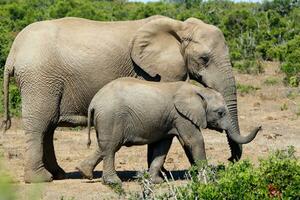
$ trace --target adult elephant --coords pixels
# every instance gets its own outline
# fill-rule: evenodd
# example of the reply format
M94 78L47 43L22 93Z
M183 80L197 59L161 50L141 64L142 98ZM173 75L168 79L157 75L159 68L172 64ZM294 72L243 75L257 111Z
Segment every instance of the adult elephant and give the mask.
M77 18L66 18L33 23L22 30L16 37L6 62L4 73L4 94L5 114L4 125L7 130L10 126L10 122L8 106L8 97L9 77L14 75L20 88L22 100L22 113L24 130L27 137L25 157L25 182L49 181L65 177L65 172L59 166L56 160L53 144L53 134L56 126L74 126L87 124L87 110L90 102L95 93L107 83L120 77L135 77L152 81L175 81L190 78L218 91L223 95L231 115L233 131L240 135L237 114L236 86L229 57L228 49L222 32L216 27L205 23L195 18L190 18L183 22L161 16L153 16L142 20L115 22L100 22ZM242 153L242 147L228 138L232 154L230 160L238 160ZM152 150L150 145L148 156L148 165L152 159Z

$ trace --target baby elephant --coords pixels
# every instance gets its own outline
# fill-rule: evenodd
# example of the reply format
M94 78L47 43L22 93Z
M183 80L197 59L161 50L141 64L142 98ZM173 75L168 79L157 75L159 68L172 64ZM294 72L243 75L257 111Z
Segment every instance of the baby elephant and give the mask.
M93 118L97 136L99 148L89 157L80 164L77 168L85 177L92 178L92 172L98 163L103 159L103 182L107 184L121 184L121 180L117 176L114 165L115 153L123 146L141 145L155 143L154 159L150 167L150 174L155 183L161 181L159 173L171 144L170 138L177 137L188 155L190 155L189 162L206 159L203 136L200 131L200 127L205 128L207 127L220 130L227 130L230 138L239 143L247 143L253 140L260 128L256 128L248 136L244 137L232 131L230 117L222 95L210 89L193 85L186 82L173 82L168 83L144 81L132 78L120 78L109 83L98 92L92 100L88 110L88 128L90 133L91 118Z

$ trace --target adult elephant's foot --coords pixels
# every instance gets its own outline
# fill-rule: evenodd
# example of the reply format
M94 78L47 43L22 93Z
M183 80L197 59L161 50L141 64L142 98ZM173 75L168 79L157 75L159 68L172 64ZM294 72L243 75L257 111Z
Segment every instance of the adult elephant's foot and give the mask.
M104 174L102 177L103 183L109 185L122 185L122 181L121 180L117 175L118 174L106 175Z
M51 173L49 172L44 168L41 168L35 171L31 170L25 170L24 179L25 183L32 183L45 182L49 182L53 181L53 177Z
M80 163L79 166L76 167L77 170L81 173L82 177L92 180L90 179L93 179L93 167L85 162L86 161L84 161Z

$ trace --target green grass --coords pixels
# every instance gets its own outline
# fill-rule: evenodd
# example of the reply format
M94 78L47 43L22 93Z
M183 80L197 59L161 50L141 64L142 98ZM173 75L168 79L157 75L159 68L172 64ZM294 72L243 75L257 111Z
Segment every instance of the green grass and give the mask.
M15 200L17 197L16 192L17 194L17 188L16 186L11 183L13 183L13 179L11 177L7 172L7 171L4 167L1 161L3 157L3 153L0 152L1 153L0 156L0 199L7 200Z
M18 185L14 180L10 174L11 173L3 164L3 154L0 150L0 200L15 200L20 198L20 193L18 193ZM21 195L22 196L26 195L26 199L34 200L41 199L41 197L42 191L44 186L40 184L31 184L26 193Z
M279 79L278 79L274 77L271 77L267 78L264 82L265 85L271 86L276 85L280 82Z
M252 92L254 92L260 89L259 87L254 87L256 86L242 84L238 83L237 85L237 89L239 93L243 95L248 94Z

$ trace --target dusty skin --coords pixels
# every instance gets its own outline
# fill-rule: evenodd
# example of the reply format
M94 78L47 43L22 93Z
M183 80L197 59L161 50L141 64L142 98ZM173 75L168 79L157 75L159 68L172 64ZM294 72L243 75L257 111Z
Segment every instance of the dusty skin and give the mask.
M285 88L281 82L283 75L279 73L278 65L275 63L265 63L265 73L257 76L251 75L235 74L237 82L244 85L250 85L261 88L248 94L243 94L239 93L238 99L239 117L242 133L246 133L259 124L263 125L263 129L258 135L250 144L244 145L244 151L242 159L248 158L257 162L258 158L266 156L266 154L274 149L283 148L289 145L294 145L296 149L298 158L300 155L300 88ZM86 148L87 135L85 129L81 130L60 128L56 131L54 140L57 158L59 163L66 171L69 178L64 180L57 180L50 183L34 184L25 184L23 180L24 164L25 137L22 129L22 125L19 119L12 120L12 128L0 137L0 150L4 155L4 165L8 169L18 188L19 199L31 199L33 191L43 199L119 199L119 196L113 192L110 188L101 183L102 163L97 166L95 174L95 179L91 181L85 179L81 179L79 173L75 170L75 166L93 151L96 147L95 134L92 132L92 145L90 149ZM135 146L128 148L124 147L117 153L116 162L116 168L123 182L123 187L126 192L140 192L141 188L135 177L136 172L147 169L146 154L146 150L147 146ZM210 163L226 162L230 154L225 134L220 134L214 131L203 130L205 140L207 157ZM165 165L167 169L172 171L176 180L171 184L182 185L187 181L182 180L184 172L189 166L189 164L178 141L174 140L171 151L168 155ZM267 85L265 80L278 80L272 85ZM167 187L165 183L156 189L159 192Z

